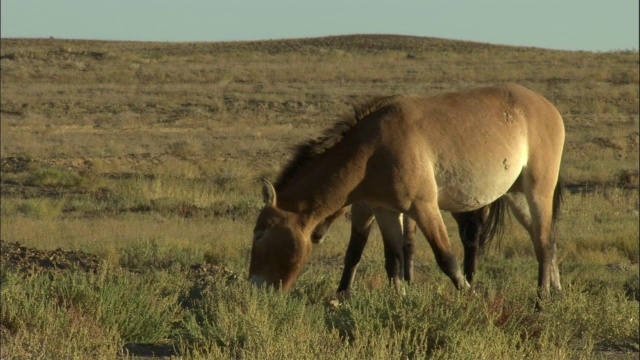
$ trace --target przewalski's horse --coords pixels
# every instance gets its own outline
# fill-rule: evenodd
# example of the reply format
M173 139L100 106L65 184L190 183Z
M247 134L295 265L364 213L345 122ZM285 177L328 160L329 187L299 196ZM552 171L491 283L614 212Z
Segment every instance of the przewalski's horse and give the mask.
M471 284L477 268L477 259L484 246L496 235L502 232L502 227L505 211L505 202L500 198L492 204L473 211L452 214L458 226L460 238L464 248L464 275L468 283ZM352 205L351 214L351 234L344 262L344 268L338 288L338 294L343 297L349 293L355 276L356 270L367 242L374 218L373 210L364 202L357 202ZM407 216L403 216L403 241L400 254L398 247L393 243L393 239L383 238L385 261L385 269L390 280L398 285L398 278L410 283L413 277L413 258L416 229L415 221ZM342 210L322 221L312 232L311 241L315 244L322 243L330 226L344 212Z
M559 172L564 140L564 128L561 116L555 107L542 96L516 84L506 84L435 96L402 95L376 99L349 118L337 123L320 138L300 145L293 159L284 169L274 187L267 181L263 181L263 197L265 204L256 221L249 270L249 278L254 284L280 286L285 290L291 287L308 259L311 249L311 234L317 225L349 204L364 201L371 207L383 234L397 247L402 245L401 212L414 219L432 248L438 265L459 290L470 287L457 264L439 209L456 213L469 212L490 204L502 197L531 236L539 266L538 286L540 294L549 292L549 286L561 290L553 228L560 200Z

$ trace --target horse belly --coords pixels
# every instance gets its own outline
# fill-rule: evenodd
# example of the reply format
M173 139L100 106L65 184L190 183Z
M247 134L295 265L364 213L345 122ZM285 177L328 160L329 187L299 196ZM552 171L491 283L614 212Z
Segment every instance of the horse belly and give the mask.
M520 175L524 164L520 159L514 163L509 163L508 159L504 159L493 164L481 166L463 165L455 167L436 176L438 195L438 204L440 209L451 212L462 212L475 210L493 202L505 194L515 182Z

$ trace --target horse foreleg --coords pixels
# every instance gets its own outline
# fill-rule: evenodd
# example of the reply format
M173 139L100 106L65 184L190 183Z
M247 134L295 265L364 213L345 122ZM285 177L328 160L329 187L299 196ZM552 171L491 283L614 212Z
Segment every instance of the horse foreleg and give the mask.
M355 276L357 266L361 259L362 254L367 242L373 220L373 214L370 208L365 203L357 203L352 205L351 226L351 234L347 251L345 255L343 272L341 278L338 289L338 294L343 296L348 294Z
M404 268L404 280L408 283L410 283L413 277L413 260L416 232L416 222L406 215L403 215L403 246Z
M385 253L385 268L389 279L399 294L404 294L404 289L402 283L404 276L404 249L403 226L400 212L380 208L376 208L374 213L383 238Z
M452 249L445 225L436 201L414 204L411 209L410 213L425 236L433 251L437 262L440 268L453 282L457 289L465 289L470 287L459 268L458 263Z

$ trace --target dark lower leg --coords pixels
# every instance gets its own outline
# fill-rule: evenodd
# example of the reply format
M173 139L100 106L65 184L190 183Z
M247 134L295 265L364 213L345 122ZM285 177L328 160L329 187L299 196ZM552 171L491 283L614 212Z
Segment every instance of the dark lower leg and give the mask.
M402 252L397 251L396 249L388 248L385 245L385 269L389 279L391 285L392 285L397 289L395 290L401 291L401 286L400 284L404 276L404 264Z
M459 290L465 289L470 287L468 283L461 272L457 261L455 257L452 253L444 254L446 253L436 253L435 255L436 261L441 270L451 279L455 287Z
M368 230L365 234L359 233L356 229L352 228L350 240L344 261L344 268L337 292L349 290L353 281L358 263L360 262L362 254L368 239Z
M404 280L410 283L413 277L413 262L414 248L416 232L416 226L415 222L408 217L409 216L404 215L403 232L403 245L404 267Z
M465 279L460 269L454 254L453 254L447 231L438 207L436 202L427 204L417 204L412 210L412 216L429 243L434 253L437 262L440 268L452 281L457 289L464 289L469 288L469 284Z
M477 261L479 249L473 246L465 246L464 261L463 269L465 277L468 283L471 284L477 269Z
M479 254L480 241L479 241L482 228L482 219L477 211L470 211L472 212L454 213L452 214L458 225L459 233L464 249L464 274L467 282L471 283L475 274L477 267L477 258Z

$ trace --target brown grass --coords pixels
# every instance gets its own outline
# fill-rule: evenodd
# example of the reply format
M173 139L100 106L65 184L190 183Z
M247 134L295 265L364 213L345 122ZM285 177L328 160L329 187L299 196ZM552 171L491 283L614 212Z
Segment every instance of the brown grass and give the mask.
M637 171L638 155L637 144L632 137L638 126L638 52L588 53L499 46L425 38L384 36L348 36L313 39L252 42L170 44L55 40L23 40L3 39L2 44L2 157L26 154L37 159L120 159L127 156L154 158L165 154L181 159L198 157L209 165L228 159L249 164L251 173L271 173L283 162L287 146L317 132L349 108L349 103L375 95L406 92L434 93L506 81L519 82L547 96L562 111L568 130L564 169L570 182L587 181L612 182L619 171ZM604 142L592 142L597 136L618 144L613 149ZM111 171L108 165L119 161L105 161L103 171Z
M518 82L543 94L561 110L567 130L562 175L570 186L557 234L561 268L572 306L572 313L558 308L558 314L584 314L579 301L630 314L638 305L618 300L618 289L634 274L625 269L638 264L638 52L568 52L400 36L346 36L313 39L217 43L142 43L92 41L3 39L0 45L1 70L0 127L2 240L39 248L81 250L100 255L113 265L161 260L183 264L220 262L245 278L253 223L261 204L258 177L274 180L296 143L317 135L356 103L371 96L410 92L431 94L502 82ZM521 348L506 340L497 349L528 353L530 345L534 354L570 354L593 355L593 342L616 334L588 335L599 330L590 324L609 320L607 329L632 332L637 316L623 326L612 316L596 313L597 320L582 319L586 335L570 335L580 346L552 337L573 334L579 321L539 320L552 331L540 334L540 324L529 324L528 296L534 297L535 265L533 249L524 231L516 225L509 227L500 248L491 249L479 266L481 301L504 293L524 320L515 327L534 340ZM297 289L317 303L299 305L304 311L323 312L320 303L333 295L349 232L349 223L341 219L332 227L326 245L317 246ZM374 231L360 268L357 288L372 292L359 299L382 305L361 323L378 323L388 303L382 246L379 233ZM449 281L437 270L426 241L416 243L416 283L431 289L424 294L448 294ZM493 343L455 338L468 332L449 327L452 320L443 316L444 351L465 340L475 354ZM17 349L41 353L26 346L45 334L37 331L31 339L11 338L15 358L21 356ZM238 300L220 300L230 311L230 326L247 327L243 317L235 315ZM324 317L349 330L352 320L340 318L346 309L326 310ZM444 216L457 255L463 254L453 220ZM367 353L378 345L355 341L348 354ZM21 283L15 282L7 296L22 305ZM263 305L264 300L241 288L226 295L247 296ZM602 298L589 297L580 287L604 289ZM630 343L637 352L637 339L624 336L614 343ZM205 353L223 350L208 338ZM316 323L313 335L326 336L328 330ZM382 344L378 353L389 355L395 347ZM279 344L265 349L299 351ZM166 288L176 287L176 279L164 279ZM254 306L258 320L267 313ZM109 340L108 350L122 345ZM163 271L147 275L162 279ZM283 318L290 315L288 308L282 308ZM450 311L439 304L429 308ZM293 300L277 300L290 307ZM605 341L604 350L615 348ZM116 335L105 332L105 339Z

